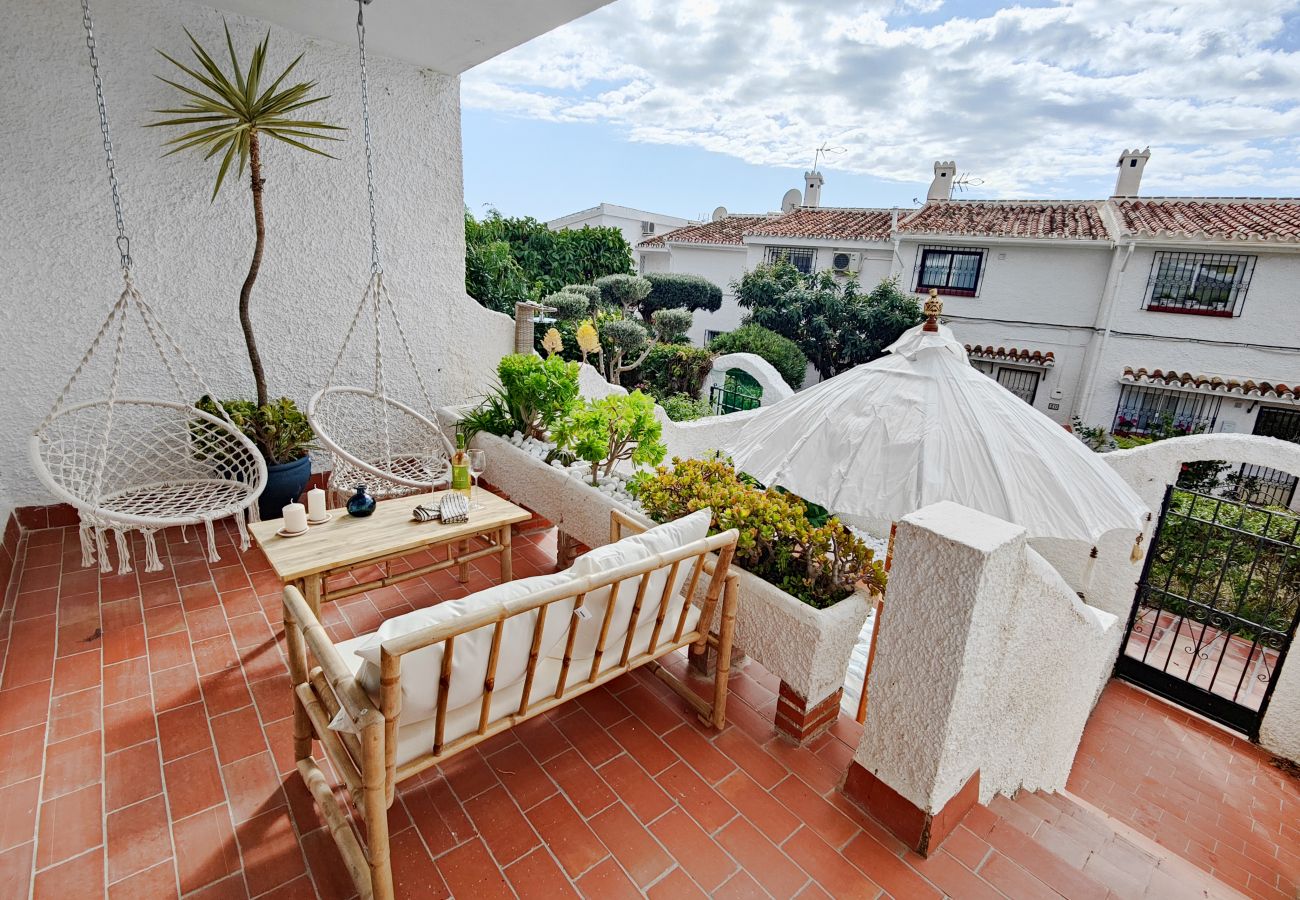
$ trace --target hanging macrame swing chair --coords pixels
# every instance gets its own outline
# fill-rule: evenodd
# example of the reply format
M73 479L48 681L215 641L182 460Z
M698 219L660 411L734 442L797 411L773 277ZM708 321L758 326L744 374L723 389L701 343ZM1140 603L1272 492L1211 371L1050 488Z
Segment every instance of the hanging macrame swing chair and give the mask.
M377 233L374 172L369 119L363 7L368 0L358 0L357 28L371 247L371 271L369 280L323 388L308 402L307 415L319 441L333 457L331 488L337 500L357 485L365 484L371 494L381 499L427 492L448 479L450 456L454 451L444 431L435 422L434 406L393 301L385 286ZM423 411L418 410L389 396L384 369L384 332L390 328L394 331L423 398ZM336 385L335 380L356 337L360 353L373 352L373 376L370 387ZM373 331L368 340L358 334L368 329Z
M82 0L83 18L116 222L124 288L52 408L29 439L30 458L40 483L79 512L83 566L98 562L101 573L112 571L106 539L111 531L116 541L119 574L131 572L129 532L138 531L143 537L147 572L163 569L156 543L156 531L171 526L205 526L209 559L219 560L213 522L233 515L245 550L249 542L244 516L266 485L267 467L255 446L230 420L218 402L215 415L194 406L194 398L212 395L133 283L129 241L126 234L88 0ZM176 391L174 401L121 397L121 378L131 324L137 317ZM78 385L92 380L93 361L100 352L112 352L106 395L75 401Z

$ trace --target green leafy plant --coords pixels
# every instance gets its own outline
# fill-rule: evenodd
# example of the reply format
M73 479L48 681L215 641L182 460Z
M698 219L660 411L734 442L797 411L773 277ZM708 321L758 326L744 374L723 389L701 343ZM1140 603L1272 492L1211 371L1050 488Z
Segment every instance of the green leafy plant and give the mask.
M481 405L461 419L461 426L469 436L480 431L506 436L518 431L527 436L543 439L547 433L578 401L578 365L556 356L544 359L532 354L511 354L500 359L497 372L501 387L489 394Z
M640 304L651 292L651 284L645 277L626 274L613 274L596 279L594 283L601 290L603 303L610 307L622 310L625 317L630 318L638 313Z
M797 389L803 384L808 364L807 358L795 342L771 330L758 325L747 325L716 337L709 345L709 349L719 355L729 353L753 353L773 366L790 387Z
M654 401L638 390L626 395L611 395L596 401L588 401L574 408L555 427L554 438L558 447L570 451L579 459L591 464L591 484L597 484L599 476L611 474L619 460L629 460L635 465L657 465L665 457L666 449L661 441L662 427L654 412Z
M553 317L561 322L578 322L590 316L590 301L587 296L567 289L544 297L541 301L543 305L554 308Z
M829 378L855 366L878 358L904 331L920 323L924 317L917 299L900 291L897 279L885 279L865 295L856 279L838 279L829 271L804 276L785 260L758 267L731 285L740 306L749 310L745 323L763 326L795 342L823 378Z
M651 328L657 341L670 344L687 342L687 334L693 323L693 314L685 309L660 309L651 314Z
M632 267L631 248L617 227L552 230L532 217L508 218L491 209L483 218L477 219L467 211L465 217L466 259L466 292L488 308L512 315L515 303L557 292L569 285L584 285L601 276L629 272ZM509 254L510 264L506 264L504 254Z
M640 302L640 310L645 321L649 322L657 310L679 309L691 312L701 310L716 312L722 305L722 292L720 287L702 276L682 273L647 273L644 277L651 283L651 292Z
M603 300L603 295L599 287L592 284L565 285L562 291L579 294L587 298L589 305L586 315L592 315L599 309Z
M742 476L726 458L674 460L671 467L660 466L654 474L634 481L635 494L650 518L663 523L705 508L713 509L712 533L736 528L739 533L735 560L739 565L817 609L828 607L847 597L858 583L883 591L887 576L871 550L834 517L817 526L810 521L803 500L779 490L758 488Z
M1086 426L1078 416L1073 416L1071 424L1071 432L1090 449L1096 452L1103 452L1116 449L1117 445L1116 441L1103 426Z
M266 378L253 330L250 309L252 292L262 261L267 236L263 206L264 179L261 140L264 135L288 146L322 156L331 155L305 142L313 140L339 140L331 132L345 130L338 126L298 117L305 108L323 102L328 96L310 96L317 82L307 81L281 87L303 58L301 53L274 78L263 79L269 44L269 32L253 51L246 68L240 66L228 25L225 30L230 73L186 30L198 68L187 66L164 52L159 54L196 83L193 87L158 76L188 98L180 107L153 111L168 118L149 123L149 127L182 127L184 132L166 142L170 155L191 149L204 154L204 159L220 160L212 196L214 200L236 158L241 178L247 166L250 176L255 236L253 255L239 297L240 321L256 388L256 407L268 406Z
M714 354L711 350L687 344L656 344L650 348L634 374L630 377L630 381L661 402L674 395L699 396L704 382L713 366Z
M315 448L315 434L305 415L290 398L281 397L273 402L260 406L249 400L223 400L221 404L232 423L255 443L269 466L296 461ZM205 395L196 404L197 408L220 418L220 412L211 397Z
M690 421L712 415L712 409L707 401L682 393L678 393L664 398L659 402L669 419L677 422Z

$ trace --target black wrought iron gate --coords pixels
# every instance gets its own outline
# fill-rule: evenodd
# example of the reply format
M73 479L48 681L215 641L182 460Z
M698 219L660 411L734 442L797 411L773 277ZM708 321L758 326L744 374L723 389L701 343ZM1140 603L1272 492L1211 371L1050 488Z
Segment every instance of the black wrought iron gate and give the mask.
M1115 674L1256 739L1277 673L1284 662L1300 621L1300 518L1284 512L1265 510L1171 486L1166 492L1157 529L1145 562Z

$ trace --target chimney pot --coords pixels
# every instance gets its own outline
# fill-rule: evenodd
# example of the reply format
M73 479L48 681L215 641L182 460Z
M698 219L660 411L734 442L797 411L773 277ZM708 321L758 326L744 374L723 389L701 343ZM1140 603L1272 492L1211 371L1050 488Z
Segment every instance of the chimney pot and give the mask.
M803 207L818 207L820 203L820 192L825 180L819 171L805 171L805 188L803 198Z
M1112 197L1133 197L1138 196L1143 170L1151 155L1149 147L1139 151L1136 146L1132 150L1124 149L1116 165L1119 170L1114 191Z
M955 161L945 161L939 160L934 163L934 176L927 193L927 200L951 200L952 189L957 170Z

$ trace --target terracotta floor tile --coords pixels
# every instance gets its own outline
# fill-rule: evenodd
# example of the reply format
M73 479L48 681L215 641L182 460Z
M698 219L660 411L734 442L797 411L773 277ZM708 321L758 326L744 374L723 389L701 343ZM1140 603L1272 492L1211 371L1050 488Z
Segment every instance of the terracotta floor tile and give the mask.
M792 897L804 884L809 877L788 856L743 817L734 820L718 832L717 841L739 864L742 870L750 874L770 891L774 897Z
M707 833L712 833L736 816L736 809L722 796L708 785L684 763L679 762L655 778L660 786L684 808Z
M42 869L72 858L104 843L101 788L99 784L93 784L84 788L41 803L36 859L37 868Z
M169 859L165 861L109 886L108 891L108 900L166 900L177 897L175 866L173 860Z
M607 730L611 737L651 775L657 775L679 761L679 757L638 719L631 716L608 726Z
M106 705L119 703L146 695L151 691L147 658L139 658L111 664L106 662L103 667L103 681L104 701Z
M224 765L268 749L266 739L254 707L248 706L241 710L212 717L211 724L219 761Z
M650 825L649 829L680 867L684 869L698 885L706 891L712 891L728 879L736 869L736 863L711 837L703 832L691 817L679 809L673 809Z
M270 752L263 751L222 766L222 776L234 821L238 823L287 805L281 786L281 781Z
M36 831L37 813L40 795L40 777L34 777L24 781L18 782L0 789L0 842L0 852L7 851L31 841Z
M182 893L188 893L239 871L241 863L237 844L227 808L221 805L173 822L175 854Z
M438 778L434 783L399 792L400 798L415 826L432 854L436 856L475 836L473 826L445 779Z
M499 865L507 866L540 844L540 840L504 787L497 786L466 801L463 806L473 825Z
M681 867L676 867L659 880L646 891L646 895L652 900L704 900L708 897Z
M251 818L236 825L236 834L243 863L243 871L251 894L257 896L289 882L306 872L303 854L292 826L287 807L282 806Z
M163 788L157 742L149 741L109 754L105 758L105 786L106 808L110 812L160 794Z
M48 716L52 682L38 682L7 690L0 690L0 734L46 723Z
M765 791L744 772L735 772L718 785L718 792L724 797L769 839L777 843L782 842L800 826L800 818Z
M104 860L102 848L98 848L53 867L37 873L33 887L33 900L66 900L71 897L99 897L104 893Z
M454 757L439 768L456 795L462 802L500 783L493 769L475 748Z
M172 845L166 801L160 794L150 799L109 813L107 819L108 880L111 884L172 858Z
M576 878L606 856L607 852L597 837L563 796L557 795L544 801L530 811L530 822L566 872L572 878Z
M765 790L769 790L786 777L788 771L763 750L762 746L743 730L738 728L728 728L714 740L714 747L735 763Z
M657 818L673 806L675 802L656 781L630 756L625 754L611 760L597 770L601 777L610 787L614 795L623 802L644 822L649 822Z
M344 900L353 896L356 891L344 862L328 830L323 827L301 835L301 842L308 869L308 873L315 887L317 896L325 900ZM390 844L392 848L403 855L394 858L394 866L399 868L397 879L413 877L406 870L409 846L414 843L415 867L433 868L431 861L418 840L413 841L404 833L391 837ZM441 885L441 878L434 869L435 882Z
M523 744L515 743L504 749L488 755L487 760L499 779L521 809L527 809L556 792L557 788Z
M665 742L709 784L715 784L737 769L736 763L722 753L693 727L689 725L682 725L664 735Z
M504 870L507 878L520 897L577 898L578 894L573 889L570 882L546 848L542 847L531 852Z
M627 808L621 804L614 804L591 819L590 826L636 884L643 888L672 867L673 861L655 839Z
M31 885L32 867L32 857L34 850L34 841L30 840L26 843L0 853L0 881L14 897L23 898L28 896Z
M482 840L475 838L438 858L437 869L452 894L456 896L489 898L496 897L509 898L513 895L505 876L492 858Z
M42 769L45 747L46 725L36 724L23 729L0 734L0 786L5 786L39 776Z
M615 801L616 796L601 777L575 749L569 749L547 761L546 772L557 784L582 816L589 817L605 808ZM648 776L644 776L648 784L658 790Z
M206 749L212 745L212 735L209 729L209 721L202 703L195 703L186 706L158 713L157 718L158 735L162 752L162 759L166 762Z
M518 739L539 762L546 762L563 752L573 747L569 739L553 724L554 717L551 713L521 723L512 730Z
M858 831L857 826L849 819L795 776L790 776L770 792L774 799L796 815L831 845L839 848Z
M47 744L43 788L43 799L51 799L100 781L102 776L102 737L100 731L92 731L60 742Z
M835 898L856 897L877 897L882 889L846 860L809 828L801 827L781 848L824 889Z
M596 721L585 709L576 709L577 704L569 704L575 706L575 711L562 719L564 733L573 745L593 767L598 767L621 753L622 748Z
M591 869L576 882L581 896L605 900L634 900L643 896L616 861L610 858Z
M57 696L99 686L101 677L101 655L98 648L69 656L58 658L55 663L53 683L53 694Z
M198 675L200 692L206 707L208 715L213 718L224 714L238 711L251 706L253 702L251 693L248 689L245 674L238 668L218 672Z
M214 752L210 748L167 762L163 767L167 792L173 819L185 818L223 802L225 794L220 772L217 766Z

